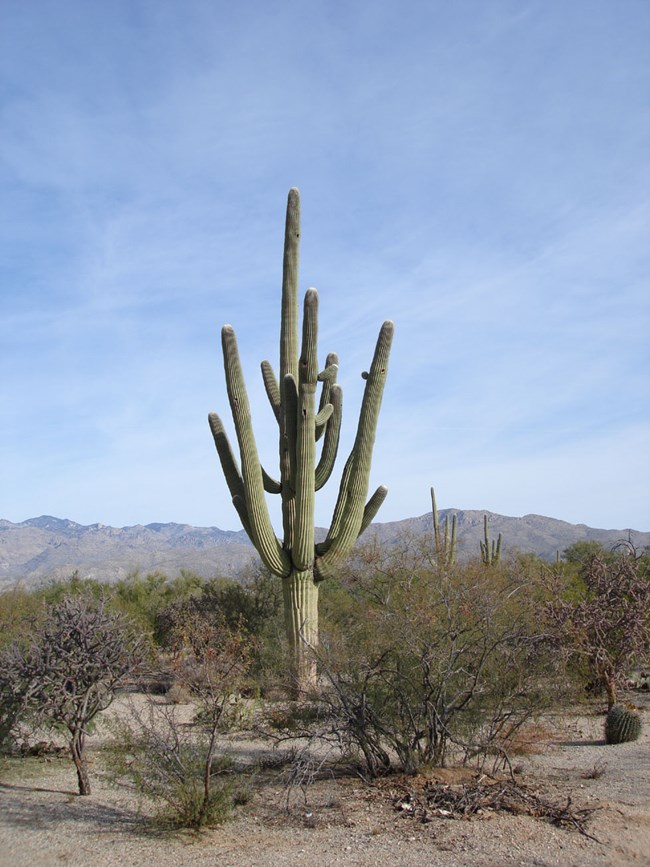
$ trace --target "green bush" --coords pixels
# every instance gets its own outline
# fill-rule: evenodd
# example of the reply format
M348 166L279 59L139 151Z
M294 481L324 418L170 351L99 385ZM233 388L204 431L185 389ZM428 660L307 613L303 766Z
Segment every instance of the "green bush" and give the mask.
M366 774L372 777L389 769L395 757L400 769L411 774L424 765L444 765L451 747L463 759L495 753L504 757L520 726L558 694L562 680L557 657L547 637L539 631L536 591L517 563L487 567L479 562L436 569L419 553L406 547L394 554L373 546L358 555L336 589L337 596L344 590L348 597L344 606L323 605L330 618L324 629L319 659L325 688L324 695L343 741L361 758Z
M111 753L113 778L129 780L139 793L157 803L157 819L169 824L196 829L217 824L225 820L235 803L241 799L242 785L220 743L220 736L241 724L242 716L241 690L246 681L250 661L249 640L242 632L229 628L223 618L190 605L177 610L170 626L169 645L176 685L184 690L194 706L194 714L190 725L179 720L179 707L169 704L160 704L149 698L144 711L133 706L130 720L115 725L116 742Z
M115 741L106 752L106 761L110 778L117 782L128 781L140 795L153 804L155 821L164 827L197 829L216 826L229 819L235 805L245 799L246 788L240 776L234 773L232 761L225 754L216 758L209 769L206 788L206 753L209 748L208 735L204 732L184 728L177 716L177 708L159 705L152 702L144 713L134 712L128 721L112 725Z

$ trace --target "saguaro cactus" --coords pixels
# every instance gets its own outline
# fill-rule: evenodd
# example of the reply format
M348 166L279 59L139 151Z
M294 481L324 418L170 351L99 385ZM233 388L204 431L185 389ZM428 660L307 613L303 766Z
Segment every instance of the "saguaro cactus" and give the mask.
M502 541L502 535L500 532L496 543L493 539L490 544L488 529L488 516L484 514L484 542L479 542L480 546L482 562L487 565L495 565L500 561Z
M318 643L318 583L330 575L374 518L388 491L381 485L367 502L371 459L393 333L392 321L382 324L370 370L362 374L366 382L355 441L344 468L331 524L324 542L314 544L314 493L324 486L331 475L338 449L342 407L342 389L337 383L338 357L330 352L321 371L317 360L318 293L308 288L303 302L302 345L299 350L298 268L300 229L300 198L297 188L289 191L286 215L281 310L279 379L268 361L261 362L263 383L279 428L279 479L273 478L260 466L234 330L230 324L222 328L222 342L227 390L240 453L241 468L232 450L219 415L210 412L209 422L225 478L240 520L265 565L282 580L286 630L293 654L294 676L299 690L315 685L315 667L311 651ZM265 493L281 495L283 539L277 539L269 517ZM317 407L316 394L319 382L322 386ZM317 443L322 437L322 446L317 456Z
M450 535L449 514L445 518L444 531L440 525L434 489L432 486L430 490L432 505L432 516L434 535L434 546L437 565L443 567L448 567L454 564L456 556L457 530L457 515L452 515L451 528L451 533Z

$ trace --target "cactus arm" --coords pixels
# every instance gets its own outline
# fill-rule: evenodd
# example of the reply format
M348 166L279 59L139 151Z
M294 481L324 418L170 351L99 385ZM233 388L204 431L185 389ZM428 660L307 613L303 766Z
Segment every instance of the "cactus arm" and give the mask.
M451 538L450 549L450 555L449 562L451 566L455 561L456 556L457 536L457 516L455 513L452 518Z
M262 472L252 427L249 403L239 357L235 335L232 326L227 325L222 328L222 341L227 390L240 450L244 495L251 534L251 539L266 566L275 574L282 576L288 575L291 570L291 565L287 554L276 537L271 524L265 499Z
M342 390L340 386L335 384L330 390L329 396L331 401L332 413L326 427L321 454L315 473L315 491L319 490L326 484L332 473L338 450L340 436L342 413Z
M302 347L299 363L299 385L307 385L315 392L319 375L317 357L318 306L318 294L315 289L311 288L306 292L304 301Z
M319 583L322 581L336 576L336 570L339 559L325 556L332 547L332 543L323 542L316 546L317 555L315 560L314 569L315 581ZM386 497L389 489L380 485L368 501L364 509L362 519L357 538L369 527Z
M441 549L441 543L439 522L438 513L434 489L433 485L430 490L432 505L432 518L434 534L434 543L436 554L439 554Z
M369 373L365 376L366 380L356 437L346 468L339 493L332 528L326 540L327 551L323 554L323 568L326 569L348 553L357 538L362 524L370 473L372 452L387 371L394 326L391 321L386 321L381 328ZM337 512L341 515L340 521L336 520Z
M304 571L311 567L314 556L314 465L315 461L314 414L314 396L303 383L300 387L300 413L298 419L298 435L296 445L295 500L295 520L292 544L292 559L297 571Z
M451 534L449 515L445 515L444 533L442 532L439 520L434 488L431 486L432 516L434 535L434 546L437 565L451 566L455 562L457 538L457 517L454 513L451 520ZM481 543L481 551L484 551Z
M280 364L279 375L281 402L279 425L280 474L282 489L282 517L285 549L291 550L293 546L295 526L296 444L297 436L298 388L298 282L300 227L300 198L298 189L292 188L289 192L287 203L284 240L280 340Z
M288 194L285 228L282 289L280 347L280 380L290 373L298 380L297 362L298 358L298 278L300 227L300 200L299 191L293 187Z
M332 519L329 530L325 539L316 545L316 552L318 557L322 557L328 552L332 545L334 540L338 537L342 522L347 502L349 478L351 474L354 454L352 452L348 458L344 467L339 487L339 491Z
M280 432L280 465L282 492L282 514L284 538L284 547L290 551L293 546L295 519L296 458L296 443L298 432L297 424L298 408L298 398L297 385L294 376L289 374L282 379L281 388L282 400L281 409Z
M332 388L336 382L338 370L338 356L334 353L330 353L327 357L325 369L318 375L318 380L323 383L319 406L319 414L327 404L331 402L330 397ZM325 424L320 424L317 416L316 425L316 441L319 440L325 431Z
M238 514L243 527L249 538L253 539L252 531L245 500L243 495L235 495L232 499L233 504Z
M335 383L339 365L338 355L335 353L330 353L327 355L325 368L318 374L318 381L323 383L326 385ZM327 401L325 398L321 400L321 406Z
M331 403L327 403L318 413L315 417L315 426L320 426L324 428L331 417L333 413L334 409L333 405Z
M244 487L243 482L237 461L233 453L226 433L220 418L216 413L210 413L208 419L210 427L226 481L232 497L239 496L243 496Z
M281 397L279 386L270 362L266 361L261 361L261 370L266 393L276 418L280 422Z
M380 508L386 498L388 491L387 487L383 486L379 486L367 503L364 509L361 525L359 530L358 537L362 535L374 519Z
M495 565L500 561L502 542L502 535L500 532L496 543L493 539L490 544L488 529L488 516L484 514L484 541L479 543L483 562L487 565Z
M280 494L282 489L281 483L270 476L262 465L261 470L264 490L268 493L275 494Z

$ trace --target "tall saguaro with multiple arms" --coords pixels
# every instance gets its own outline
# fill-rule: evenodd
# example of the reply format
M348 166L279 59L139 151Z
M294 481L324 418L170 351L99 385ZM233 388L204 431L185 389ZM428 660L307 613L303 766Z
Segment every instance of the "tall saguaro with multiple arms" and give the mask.
M387 320L381 327L370 370L362 374L366 382L355 441L345 465L330 527L324 542L314 543L314 493L323 487L331 475L338 450L342 408L342 391L337 383L338 357L330 352L321 371L317 359L318 293L310 288L304 298L301 348L299 344L298 266L300 229L300 198L297 188L289 191L286 217L282 288L279 378L268 361L261 362L263 381L279 430L279 478L274 478L260 465L234 330L230 324L221 329L227 391L240 453L240 463L231 449L221 420L215 412L209 415L210 426L226 480L240 520L265 565L282 580L286 629L292 651L295 682L300 690L314 686L316 673L312 650L318 643L318 583L332 575L338 563L347 556L359 535L370 525L388 492L381 485L367 501L372 453L393 335L393 323ZM281 495L283 540L277 538L270 520L265 493ZM323 440L318 454L317 442Z

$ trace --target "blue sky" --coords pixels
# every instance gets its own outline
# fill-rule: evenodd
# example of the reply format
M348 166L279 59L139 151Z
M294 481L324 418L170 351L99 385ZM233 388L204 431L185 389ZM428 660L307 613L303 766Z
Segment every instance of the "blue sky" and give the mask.
M260 450L271 470L277 462L276 427L262 389L258 362L267 357L277 366L284 207L289 186L299 186L302 197L301 289L314 285L320 292L320 349L339 352L344 393L343 452L353 439L365 370L382 320L394 319L396 334L370 483L390 488L378 520L397 520L430 510L429 487L435 485L439 508L482 509L513 516L536 513L603 528L650 530L649 260L650 4L644 0L508 0L309 2L174 0L3 0L0 10L0 293L0 516L15 522L42 514L114 525L172 521L239 529L205 420L210 409L229 419L218 332L225 321L236 326ZM318 498L317 523L328 524L337 479Z

